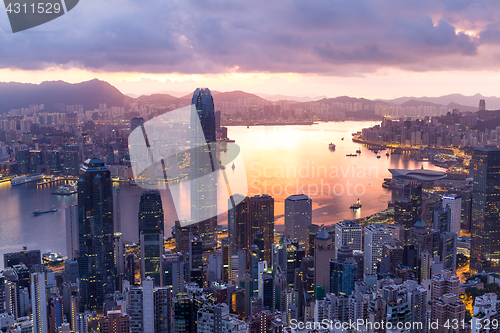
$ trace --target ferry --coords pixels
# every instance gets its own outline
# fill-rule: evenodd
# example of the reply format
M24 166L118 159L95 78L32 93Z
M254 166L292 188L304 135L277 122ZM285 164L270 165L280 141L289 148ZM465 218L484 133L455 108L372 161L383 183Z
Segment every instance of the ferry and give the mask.
M57 195L71 195L77 193L77 186L75 181L74 183L70 184L66 184L58 187L55 193L54 191L52 194Z
M36 181L43 179L43 174L34 174L36 175L26 176L22 176L11 179L11 185L14 186L23 184L31 182Z
M376 157L378 158L381 158L380 152L379 154L378 152Z
M362 206L360 201L358 197L358 199L357 202L354 204L350 206L350 210L351 209L355 210L361 208Z
M329 145L329 149L331 150L335 150L336 149L336 145L334 143L330 143Z
M44 214L57 212L57 209L51 209L53 210L43 211L37 211L33 212L34 217L35 216L38 216Z
M358 155L356 154L349 154L351 153L345 155L348 157L355 157Z

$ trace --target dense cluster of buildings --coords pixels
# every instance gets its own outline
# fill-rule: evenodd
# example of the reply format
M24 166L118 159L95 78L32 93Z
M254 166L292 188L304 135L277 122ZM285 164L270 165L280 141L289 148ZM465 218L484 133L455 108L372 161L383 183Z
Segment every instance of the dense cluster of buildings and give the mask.
M68 257L62 270L54 270L43 264L38 249L4 254L4 270L0 276L0 329L4 332L64 333L77 332L159 333L206 332L258 333L305 332L386 332L397 333L485 332L481 323L500 319L500 301L493 292L476 297L471 313L463 296L467 288L483 289L486 283L500 283L500 237L497 233L500 216L500 148L477 147L471 160L472 182L449 187L445 193L433 190L433 183L444 178L440 174L421 172L395 172L399 187L393 193L394 220L369 224L348 220L341 221L332 226L313 224L311 198L299 193L285 199L285 233L279 236L275 231L274 197L264 194L251 197L235 194L228 201L228 234L223 238L217 231L217 177L191 183L191 214L197 222L176 221L174 230L175 250L165 248L164 210L160 191L153 189L143 189L137 214L138 247L128 247L124 242L119 214L119 194L112 186L112 171L101 158L89 158L81 166L78 160L77 204L66 208L66 240ZM393 140L412 140L417 130L437 145L437 138L445 139L454 132L434 131L444 123L432 119L398 124L385 120L380 128L364 131L362 136L376 132ZM218 123L209 89L197 89L193 97L203 133L206 145L197 148L203 153L210 152L217 138ZM217 162L215 153L191 158L191 170L195 178L209 174ZM27 173L38 167L36 150L18 151L16 167L27 168ZM470 270L477 274L464 282L459 278L459 255L470 255ZM144 125L144 120L137 117L131 121L131 130ZM471 242L461 236L461 231L471 231ZM205 215L207 209L216 213L205 219L197 218ZM88 152L75 149L77 155L88 156ZM42 150L46 160L51 150ZM65 167L65 158L55 166Z
M409 146L460 148L469 147L484 147L490 145L498 145L500 138L500 127L481 130L473 128L478 122L478 117L477 113L469 112L460 112L457 108L452 111L440 116L431 117L427 116L422 118L401 118L394 120L388 117L383 120L381 124L370 128L366 128L362 130L362 138L367 141L385 143L394 143Z

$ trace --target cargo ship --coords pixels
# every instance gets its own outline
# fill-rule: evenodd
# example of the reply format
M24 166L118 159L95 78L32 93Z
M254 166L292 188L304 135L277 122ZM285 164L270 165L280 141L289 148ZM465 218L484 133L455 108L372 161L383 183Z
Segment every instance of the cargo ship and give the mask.
M11 185L14 186L23 184L31 182L40 180L43 178L43 174L34 174L36 175L26 176L22 176L11 179Z
M57 209L51 209L53 210L43 211L37 211L33 212L34 217L35 216L38 216L44 214L57 212Z

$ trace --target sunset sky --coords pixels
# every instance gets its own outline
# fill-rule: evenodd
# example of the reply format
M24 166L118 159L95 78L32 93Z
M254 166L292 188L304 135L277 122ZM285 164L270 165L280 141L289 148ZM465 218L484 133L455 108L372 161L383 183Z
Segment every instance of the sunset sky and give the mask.
M140 1L118 0L82 0L71 12L49 23L12 35L6 12L0 10L0 80L36 83L48 80L76 82L97 78L108 81L124 93L143 94L165 91L189 92L199 85L220 91L243 90L255 93L333 97L343 95L372 98L390 98L402 96L437 96L451 93L500 95L500 7L496 1L446 0L437 1L423 0L309 0L238 1L230 0L160 0Z

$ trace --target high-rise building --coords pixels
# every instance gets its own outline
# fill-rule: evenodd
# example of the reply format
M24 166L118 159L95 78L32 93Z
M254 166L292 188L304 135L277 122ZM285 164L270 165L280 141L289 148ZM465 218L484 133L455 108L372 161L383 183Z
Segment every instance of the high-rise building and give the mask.
M135 117L130 120L130 132L131 132L138 127L142 126L145 122L144 118L140 117Z
M71 205L65 208L66 235L66 240L67 254L68 258L73 259L71 258L76 258L76 254L78 250L79 241L78 226L78 205Z
M81 306L91 309L100 309L104 302L104 295L115 292L114 239L113 202L112 187L110 172L99 159L87 159L80 171L81 173L78 183L78 225L79 245L78 258L80 281L80 292Z
M4 267L11 267L22 263L26 265L29 270L32 266L41 264L41 254L40 250L27 250L27 247L23 247L22 251L10 253L4 253Z
M130 318L128 314L123 314L121 310L112 310L107 312L107 315L99 318L100 330L101 333L130 333Z
M248 250L250 243L250 227L248 222L249 216L249 199L240 194L236 194L228 200L228 221L229 239L231 243L231 250L237 251L241 249ZM238 204L234 204L235 202L239 202Z
M410 182L403 187L402 199L395 201L395 213L394 217L395 221L403 226L405 231L404 238L405 243L408 243L409 237L409 231L417 221L421 218L422 212L422 184L414 182Z
M451 210L449 205L442 205L438 201L432 209L433 229L439 232L451 232Z
M33 318L33 333L48 333L47 316L46 292L45 273L41 272L39 273L31 273L31 298Z
M363 250L362 235L362 227L354 222L350 220L344 220L335 224L335 249L338 251L343 245L347 245L354 251L359 251Z
M155 314L154 293L154 282L152 278L148 277L142 281L142 286L133 288L130 289L130 304L128 307L127 312L130 316L130 333L151 333L155 332L155 322L154 318Z
M155 333L171 333L171 312L172 290L170 287L161 287L159 288L155 288L154 292L155 312Z
M156 287L162 285L162 262L161 257L164 252L164 239L162 231L155 231L149 232L145 231L141 231L140 234L141 260L141 278L146 280L146 277L150 277L154 279Z
M320 231L320 226L315 224L311 224L308 228L308 238L307 251L307 255L311 257L314 257L314 241L318 232Z
M273 197L266 194L260 196L258 195L249 198L249 223L251 228L250 231L250 239L254 239L258 232L263 234L264 247L262 260L272 263L272 255L271 251L274 240L274 201Z
M291 239L297 239L301 245L308 243L308 228L312 223L312 200L306 195L300 194L298 195L290 195L285 201L285 236Z
M185 268L184 261L182 253L178 252L179 253L165 254L162 257L163 265L162 263L163 275L163 285L171 288L171 289L174 294L184 291L184 280L185 282L184 274Z
M143 190L140 198L138 218L140 244L141 248L141 279L145 280L147 275L155 280L154 281L157 286L161 286L161 257L164 251L164 214L160 192L157 190Z
M141 194L138 217L139 233L142 231L145 232L160 231L164 232L164 212L162 204L161 193L157 190L143 190Z
M447 206L451 209L450 231L454 233L460 238L460 232L462 213L462 198L458 195L454 194L451 194L443 196L443 207Z
M357 277L357 265L354 259L352 249L347 245L343 245L337 254L337 259L329 259L330 267L330 293L336 294L351 295L354 289L354 284Z
M191 219L197 222L199 229L199 234L203 241L204 250L211 250L215 248L217 244L216 234L217 224L217 189L219 158L216 140L215 116L214 103L211 92L208 88L197 88L194 93L192 99L192 104L195 107L197 116L192 115L191 120L190 143L192 152L190 162L190 178L194 180L190 182L191 190L190 189L191 200ZM202 133L197 131L201 127Z
M384 244L389 244L392 238L392 231L382 224L373 224L366 227L365 226L364 248L364 275L376 274L378 266L383 257L383 248Z
M334 258L335 252L334 244L332 238L326 229L322 229L316 236L314 244L315 244L314 267L314 284L322 287L326 290L330 290L329 284L330 280L330 273L329 260Z
M486 109L485 101L484 99L480 99L479 104L479 111L485 111Z
M483 328L485 322L486 323L493 322L497 323L500 319L500 314L498 310L497 311L500 302L497 297L496 293L487 293L482 296L476 296L473 309L473 317L471 323L471 333L479 333L487 331L487 330Z
M498 221L500 220L500 148L476 148L472 160L474 173L472 205L471 252L470 266L471 270L476 272L487 271L493 271L500 272L500 229Z

